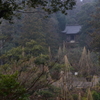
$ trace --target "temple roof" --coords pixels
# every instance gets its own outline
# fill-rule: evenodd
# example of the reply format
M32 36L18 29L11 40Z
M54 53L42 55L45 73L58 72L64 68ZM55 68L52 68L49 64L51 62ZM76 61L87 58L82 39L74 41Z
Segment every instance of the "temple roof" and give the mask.
M76 34L80 31L81 27L80 25L77 25L73 26L66 26L64 31L62 31L63 33L70 34Z

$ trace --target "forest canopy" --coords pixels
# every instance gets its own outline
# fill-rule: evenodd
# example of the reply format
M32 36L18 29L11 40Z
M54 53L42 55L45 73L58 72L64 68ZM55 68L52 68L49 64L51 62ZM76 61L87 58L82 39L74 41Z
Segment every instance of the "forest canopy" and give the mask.
M38 11L40 7L43 11L44 11L50 14L51 13L55 12L60 11L65 14L67 14L66 10L71 9L72 9L75 4L75 0L0 0L0 18L7 19L5 20L10 20L14 17L12 16L15 16L17 12L21 12L23 13L28 12L24 9L28 8L32 8L31 7L35 9L39 8L38 9ZM30 12L33 13L35 12Z
M100 58L100 33L99 35L100 30L99 25L100 27L100 0L85 0L0 0L0 20L3 21L0 25L0 100L59 100L100 100L100 62L99 64ZM82 27L79 33L73 37L73 34L71 34L73 39L67 42L67 35L62 33L62 32L66 26L71 26L75 26L79 25ZM12 25L9 21L14 22ZM75 1L77 2L75 6ZM20 17L22 19L17 19ZM44 17L49 16L46 18ZM72 9L74 10L69 10ZM67 14L69 15L64 15ZM70 29L73 30L75 29Z

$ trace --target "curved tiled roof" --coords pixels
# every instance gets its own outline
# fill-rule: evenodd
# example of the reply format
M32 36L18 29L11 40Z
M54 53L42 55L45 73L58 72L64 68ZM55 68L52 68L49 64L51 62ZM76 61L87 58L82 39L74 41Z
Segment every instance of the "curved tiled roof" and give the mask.
M66 26L65 30L61 32L68 34L76 34L81 30L81 26L80 25L77 25L73 26Z

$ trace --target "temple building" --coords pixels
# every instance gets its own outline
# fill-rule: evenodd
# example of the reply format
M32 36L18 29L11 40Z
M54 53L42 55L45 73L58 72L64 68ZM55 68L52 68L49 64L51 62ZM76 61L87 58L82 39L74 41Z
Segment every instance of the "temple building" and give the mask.
M71 26L66 26L64 31L61 32L66 35L66 40L64 41L71 43L75 43L77 40L79 33L78 35L79 31L80 33L81 27L80 25L69 25Z

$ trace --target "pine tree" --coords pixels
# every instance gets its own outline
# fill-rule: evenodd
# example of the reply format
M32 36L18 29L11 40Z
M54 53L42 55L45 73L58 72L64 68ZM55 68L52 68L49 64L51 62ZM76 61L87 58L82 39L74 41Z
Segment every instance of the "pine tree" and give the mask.
M90 57L90 53L89 49L87 53L85 46L83 49L83 51L81 57L79 61L79 65L80 73L81 75L86 77L91 75L93 69L93 65L92 61Z
M94 75L91 82L92 82L93 86L94 87L99 84L99 81L97 76L95 75Z
M68 60L68 59L67 55L64 56L65 64L65 70L68 72L70 72L70 68L71 66Z
M86 69L86 64L87 64L87 52L85 47L83 48L82 54L80 60L79 60L79 69L80 69L80 73L81 75L87 74L85 73L87 69ZM85 69L86 69L86 70Z
M79 93L78 96L78 100L82 100L81 95L81 93Z
M66 44L63 40L63 53L65 56L66 50Z
M49 57L49 61L51 61L52 57L51 50L50 46L48 47Z
M58 52L58 58L59 60L62 56L62 51L61 47L59 47Z
M92 94L90 88L88 88L87 93L87 100L93 100Z

